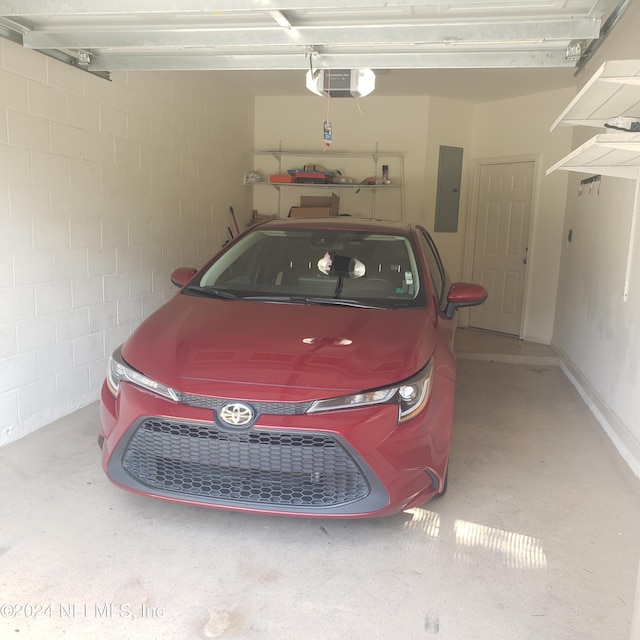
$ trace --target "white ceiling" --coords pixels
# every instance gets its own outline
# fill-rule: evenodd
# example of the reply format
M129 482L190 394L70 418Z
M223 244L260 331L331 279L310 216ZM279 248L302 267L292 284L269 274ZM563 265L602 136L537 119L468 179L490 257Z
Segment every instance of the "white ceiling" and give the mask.
M577 85L576 65L598 39L604 26L629 0L133 0L131 0L0 0L0 34L30 48L38 50L95 73L141 70L209 70L227 73L255 95L305 95L304 76L309 68L352 69L370 66L376 73L376 95L437 95L476 102L503 98Z

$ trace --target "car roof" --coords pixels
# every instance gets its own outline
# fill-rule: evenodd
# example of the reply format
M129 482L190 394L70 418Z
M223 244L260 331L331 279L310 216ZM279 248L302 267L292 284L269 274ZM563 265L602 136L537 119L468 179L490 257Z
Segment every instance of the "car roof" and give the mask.
M282 218L266 221L258 226L263 229L326 229L362 231L376 233L404 235L409 235L413 226L408 223L399 221L390 221L350 216L336 216L332 217L304 218Z

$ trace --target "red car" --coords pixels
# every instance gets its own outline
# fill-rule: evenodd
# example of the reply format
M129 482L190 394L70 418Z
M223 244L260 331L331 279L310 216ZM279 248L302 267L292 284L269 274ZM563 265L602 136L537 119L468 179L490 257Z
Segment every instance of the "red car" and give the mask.
M449 283L431 236L420 226L347 217L274 220L253 227L225 247L202 269L180 268L171 277L181 291L146 320L111 357L101 396L101 430L99 438L104 470L114 484L140 494L202 506L285 515L333 517L368 517L389 515L420 504L446 491L456 369L453 347L456 308L481 304L488 294L479 284Z

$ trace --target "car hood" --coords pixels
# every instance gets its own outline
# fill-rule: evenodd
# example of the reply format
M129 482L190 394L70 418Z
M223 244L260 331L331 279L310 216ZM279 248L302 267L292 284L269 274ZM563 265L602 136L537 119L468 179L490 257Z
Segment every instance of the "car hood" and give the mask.
M317 398L327 391L338 394L385 386L408 378L425 365L435 349L434 326L426 309L379 310L320 305L288 304L251 301L211 299L179 294L144 321L123 346L122 355L130 366L182 392L233 397L242 391L237 386L248 386L242 390L255 399L300 401Z

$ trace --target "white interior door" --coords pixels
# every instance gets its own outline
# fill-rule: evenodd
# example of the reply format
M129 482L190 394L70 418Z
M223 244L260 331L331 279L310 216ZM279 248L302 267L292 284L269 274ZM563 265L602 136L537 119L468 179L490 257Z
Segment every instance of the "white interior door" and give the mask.
M481 166L477 213L473 270L473 281L482 284L490 294L484 305L470 309L470 326L516 335L520 334L525 283L529 231L533 191L534 161L501 164L489 164Z

